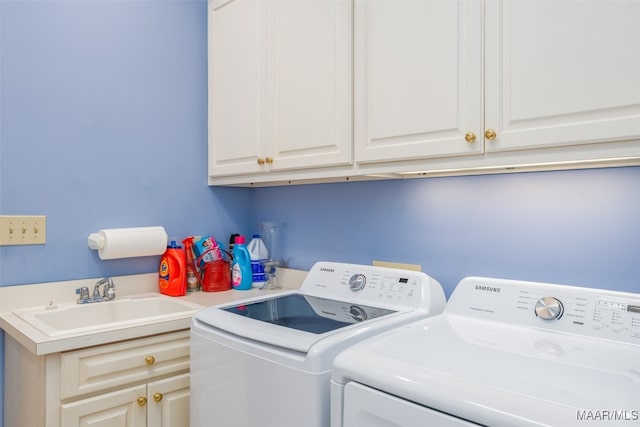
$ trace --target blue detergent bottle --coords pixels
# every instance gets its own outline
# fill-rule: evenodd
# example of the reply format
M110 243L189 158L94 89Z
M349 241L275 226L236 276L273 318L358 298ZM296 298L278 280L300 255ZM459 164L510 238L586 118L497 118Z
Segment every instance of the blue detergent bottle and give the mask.
M233 249L232 280L232 288L238 290L248 290L252 288L252 277L251 258L246 244L246 240L244 236L237 236L235 239L235 243Z

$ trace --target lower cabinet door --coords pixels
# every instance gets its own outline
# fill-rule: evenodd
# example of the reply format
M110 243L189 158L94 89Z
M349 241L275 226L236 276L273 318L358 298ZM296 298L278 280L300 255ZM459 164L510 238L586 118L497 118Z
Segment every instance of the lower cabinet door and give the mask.
M147 388L144 384L65 404L61 405L61 425L65 427L108 427L112 426L131 427L141 427L147 425Z
M189 372L181 375L176 376L152 382L148 384L148 426L153 427L180 427L189 426L190 392Z

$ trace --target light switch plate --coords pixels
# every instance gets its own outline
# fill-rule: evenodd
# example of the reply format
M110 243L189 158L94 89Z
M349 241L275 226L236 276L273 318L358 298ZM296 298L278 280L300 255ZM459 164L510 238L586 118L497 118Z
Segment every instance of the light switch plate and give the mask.
M42 215L32 215L16 216L2 215L0 218L0 246L15 245L33 245L46 243L46 216Z

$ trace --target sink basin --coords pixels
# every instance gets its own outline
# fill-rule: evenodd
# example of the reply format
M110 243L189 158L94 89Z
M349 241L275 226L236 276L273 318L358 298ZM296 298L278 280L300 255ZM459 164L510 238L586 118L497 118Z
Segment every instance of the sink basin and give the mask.
M17 310L13 313L48 336L56 336L110 329L158 321L189 317L202 307L192 303L157 294L148 295L118 299L102 302L86 304L66 304L55 307L42 307Z

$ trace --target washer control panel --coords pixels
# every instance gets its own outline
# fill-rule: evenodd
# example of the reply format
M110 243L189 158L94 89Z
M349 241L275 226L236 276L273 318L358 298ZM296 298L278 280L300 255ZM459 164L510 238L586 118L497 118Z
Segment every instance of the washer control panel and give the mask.
M357 297L362 294L363 298L373 298L384 301L391 302L396 302L409 301L420 296L422 291L423 282L422 278L415 275L411 275L404 272L378 271L371 271L364 273L353 273L349 271L345 271L340 281L342 286L347 285L353 296Z
M442 310L445 302L444 292L440 284L425 273L413 271L373 266L326 262L319 262L314 265L307 275L301 287L303 293L320 297L352 302L356 305L361 304L375 306L398 308L430 308ZM354 309L353 317L360 318L361 314Z
M635 294L604 290L543 283L498 279L471 277L464 279L459 283L448 301L445 311L451 313L542 329L546 329L640 344L640 294Z

